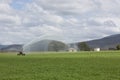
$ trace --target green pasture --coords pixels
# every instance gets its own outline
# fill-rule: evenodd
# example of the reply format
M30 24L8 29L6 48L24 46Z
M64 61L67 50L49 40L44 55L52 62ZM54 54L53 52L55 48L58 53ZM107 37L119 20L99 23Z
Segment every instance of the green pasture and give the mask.
M54 52L50 52L44 53L46 52L38 53L34 53L28 54L25 56L19 56L15 55L18 53L0 53L0 80L120 80L120 51L110 51L94 52L90 51L92 52L78 52L74 53L64 52L57 52L59 53Z

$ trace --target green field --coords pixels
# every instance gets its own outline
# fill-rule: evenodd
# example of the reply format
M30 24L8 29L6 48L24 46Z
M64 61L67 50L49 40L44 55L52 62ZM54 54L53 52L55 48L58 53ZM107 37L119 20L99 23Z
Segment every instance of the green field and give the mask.
M17 56L16 54L4 53L0 53L0 80L120 80L120 51L107 51L103 52L86 52L68 53L56 53L36 54L28 54L25 56Z

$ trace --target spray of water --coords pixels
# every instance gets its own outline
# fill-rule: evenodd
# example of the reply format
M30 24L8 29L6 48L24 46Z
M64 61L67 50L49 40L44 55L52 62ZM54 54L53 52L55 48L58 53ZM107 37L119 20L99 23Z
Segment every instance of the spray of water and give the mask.
M63 42L65 45L64 49L65 48L64 50L66 50L66 46L69 46L66 44L68 44L66 40L67 40L67 38L60 34L52 34L54 35L48 34L48 35L44 35L38 38L33 40L30 42L29 42L23 46L23 50L25 53L33 51L33 52L40 51L48 51L49 49L48 48L50 47L49 44L54 41L54 42L57 41L58 41L57 44L58 42L57 46L59 44L61 47ZM61 50L63 50L62 48ZM55 43L55 45L56 45L56 44Z

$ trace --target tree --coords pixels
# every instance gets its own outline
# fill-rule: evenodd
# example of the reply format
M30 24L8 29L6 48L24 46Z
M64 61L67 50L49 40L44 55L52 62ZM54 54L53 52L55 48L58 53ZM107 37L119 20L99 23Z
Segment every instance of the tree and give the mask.
M49 44L48 49L50 51L56 51L57 52L61 50L65 50L67 46L62 42L58 41L53 41Z
M90 51L90 47L85 43L87 42L82 42L78 43L78 48L82 51Z
M115 49L120 50L120 44L115 47L117 48Z

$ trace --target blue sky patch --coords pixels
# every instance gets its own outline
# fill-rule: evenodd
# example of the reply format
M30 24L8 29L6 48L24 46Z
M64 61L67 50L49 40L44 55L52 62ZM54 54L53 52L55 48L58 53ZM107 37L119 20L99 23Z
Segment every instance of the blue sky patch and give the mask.
M27 3L31 3L33 1L31 0L13 0L11 4L9 5L14 9L19 10L23 10L24 8Z

